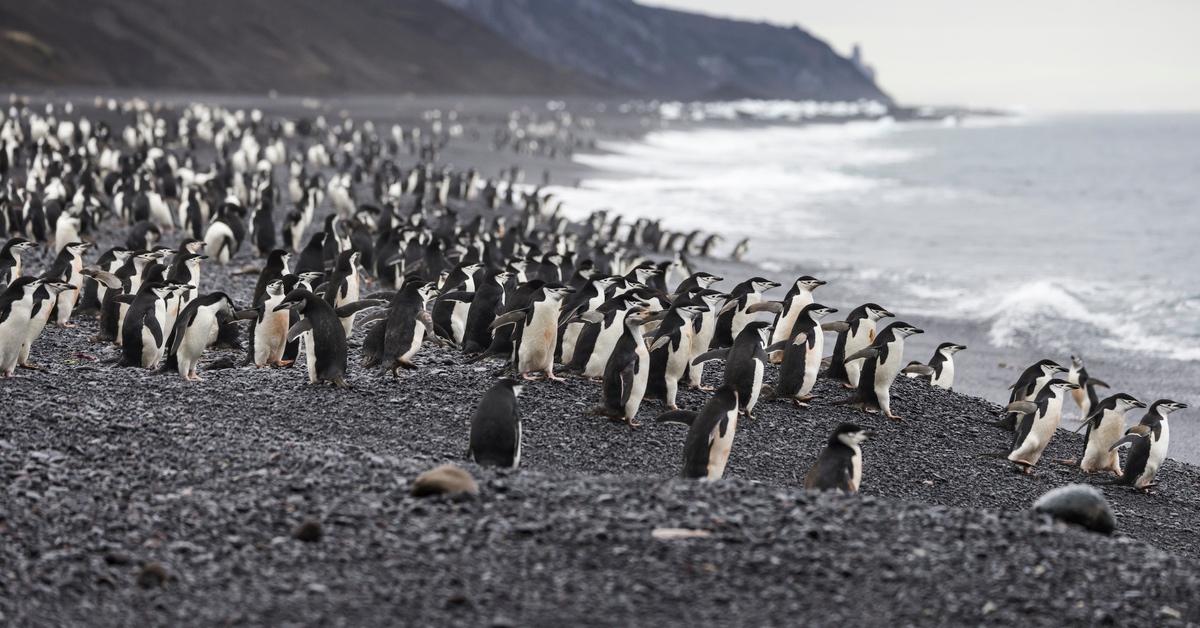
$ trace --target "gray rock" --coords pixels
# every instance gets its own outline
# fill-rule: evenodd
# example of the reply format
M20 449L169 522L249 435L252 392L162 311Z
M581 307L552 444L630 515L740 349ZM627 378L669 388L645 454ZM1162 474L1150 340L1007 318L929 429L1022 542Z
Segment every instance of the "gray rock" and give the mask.
M1036 512L1048 514L1058 520L1083 527L1096 532L1111 534L1116 527L1113 513L1104 494L1093 486L1081 484L1071 484L1050 490L1035 501L1033 508Z

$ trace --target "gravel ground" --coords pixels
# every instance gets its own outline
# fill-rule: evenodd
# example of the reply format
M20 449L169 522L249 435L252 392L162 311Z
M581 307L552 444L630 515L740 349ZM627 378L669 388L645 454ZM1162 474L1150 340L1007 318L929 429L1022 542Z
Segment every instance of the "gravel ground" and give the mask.
M395 380L351 366L349 391L308 385L303 369L202 369L203 383L113 365L116 350L89 342L96 322L84 319L76 329L47 329L31 356L45 368L0 382L0 604L0 625L557 625L1034 624L1200 625L1199 468L1168 460L1154 495L1104 485L1117 519L1118 534L1105 538L1028 512L1034 499L1051 488L1089 479L1049 460L1079 454L1081 438L1061 432L1033 477L1018 475L1006 461L979 455L1006 451L1010 436L989 426L999 409L988 402L903 380L896 384L893 405L903 424L831 405L844 391L819 381L816 400L807 411L768 402L739 427L725 481L710 485L677 480L685 429L650 423L635 431L586 413L599 397L599 385L578 379L531 384L520 399L526 427L521 471L482 470L464 461L472 407L494 377L495 363L468 365L460 354L427 345L416 360L420 368ZM858 497L803 492L802 477L835 426L846 419L878 431L866 446L863 491ZM467 500L410 497L415 475L443 462L461 463L480 480L481 495ZM255 277L232 272L256 261L245 250L231 267L205 266L202 290L220 289L247 303ZM706 538L659 540L651 532L673 527L708 531ZM213 350L205 364L241 364L240 353ZM706 396L684 391L679 404L698 409ZM640 418L648 422L662 406L648 401ZM100 251L124 234L104 233Z

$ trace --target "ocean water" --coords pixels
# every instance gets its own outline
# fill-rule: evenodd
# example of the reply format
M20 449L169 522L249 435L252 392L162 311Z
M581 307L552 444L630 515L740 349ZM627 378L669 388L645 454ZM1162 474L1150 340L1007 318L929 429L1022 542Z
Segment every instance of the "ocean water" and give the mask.
M783 282L799 271L831 281L817 300L847 309L870 299L929 329L917 359L942 339L976 344L962 359L969 370L972 351L996 362L963 382L966 391L1000 401L1020 365L1051 356L1065 363L1074 352L1107 369L1137 369L1142 378L1108 373L1103 379L1126 381L1138 396L1166 395L1195 404L1200 383L1200 217L1200 114L1154 115L1031 115L1003 118L968 118L954 123L877 121L830 125L656 131L642 141L603 145L604 152L577 157L607 175L585 180L579 188L557 189L573 212L609 207L627 215L663 218L667 228L715 230L726 238L720 255L744 236L752 239L748 260Z

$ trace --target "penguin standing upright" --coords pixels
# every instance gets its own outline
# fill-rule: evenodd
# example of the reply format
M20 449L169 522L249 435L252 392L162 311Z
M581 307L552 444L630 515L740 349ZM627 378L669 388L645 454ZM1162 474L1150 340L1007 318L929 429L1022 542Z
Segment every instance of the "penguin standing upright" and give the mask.
M1170 436L1168 421L1168 415L1178 410L1189 408L1187 404L1166 399L1161 399L1154 402L1140 422L1126 431L1125 436L1111 446L1109 451L1115 451L1126 443L1131 445L1126 460L1124 472L1116 483L1134 486L1139 489L1146 491L1156 485L1155 478L1167 455Z
M513 333L514 349L513 365L515 372L527 379L532 379L532 373L544 373L548 380L564 381L553 373L554 356L558 338L558 328L562 302L566 295L573 293L574 289L561 284L552 283L542 285L534 294L527 309L510 312L496 319L491 326L499 334L504 332L500 328L510 325L517 326Z
M828 282L826 282L807 275L798 278L781 301L782 309L776 318L769 344L774 344L791 339L794 334L794 327L802 310L814 300L813 291ZM779 361L783 361L781 355Z
M425 308L428 300L437 293L436 285L408 279L400 290L395 293L389 303L386 318L371 327L363 344L363 366L369 368L380 366L397 378L400 368L417 369L412 359L419 350L432 324L430 317Z
M793 335L791 339L782 341L785 346L783 361L779 371L779 379L770 396L775 399L789 399L798 407L806 406L813 397L811 393L818 377L823 353L823 331L819 320L838 310L814 302L804 306L793 322Z
M167 317L166 302L174 292L171 286L162 282L149 282L142 285L136 295L122 295L123 300L127 297L132 297L129 308L123 320L122 333L122 356L120 364L127 367L135 366L150 369L157 367L165 347L166 333L164 329Z
M347 250L338 254L334 268L328 277L324 295L328 303L335 308L351 304L359 299L361 279L358 272L360 255L359 251ZM343 319L343 327L346 335L349 339L353 325L354 315Z
M70 320L80 296L83 285L83 255L93 245L85 242L71 242L64 245L54 261L44 275L47 279L53 278L71 285L71 289L59 291L54 305L55 311L55 324L61 328L68 328L76 326Z
M693 334L692 321L708 307L699 302L686 299L677 299L667 312L662 323L656 331L650 347L650 372L646 394L647 398L664 400L668 408L672 410L678 409L676 402L679 382L685 374L692 357L691 343Z
M1145 408L1146 404L1125 393L1118 393L1105 399L1092 409L1092 413L1086 421L1085 443L1083 456L1078 462L1080 469L1087 473L1095 473L1101 471L1108 471L1117 476L1122 475L1118 453L1112 450L1113 445L1120 439L1125 431L1125 418L1127 413L1134 408ZM1075 464L1074 460L1068 460L1064 463Z
M1042 387L1034 401L1015 401L1006 406L1005 412L1021 415L1016 431L1011 451L1006 458L1017 465L1025 474L1030 474L1054 435L1061 421L1063 403L1065 391L1073 389L1078 385L1061 380L1052 380Z
M306 289L297 288L284 297L282 302L273 309L277 311L292 309L301 315L301 319L289 329L287 340L291 341L302 334L307 334L305 341L309 380L311 384L326 382L342 389L349 386L346 380L347 364L347 339L339 312L321 298Z
M1097 406L1099 398L1096 388L1100 387L1109 388L1108 384L1098 379L1090 377L1082 359L1072 354L1070 369L1068 373L1068 381L1077 384L1081 387L1072 391L1072 397L1080 409L1079 421L1084 421L1091 416L1091 409Z
M884 318L892 317L893 314L875 303L867 303L854 308L847 316L845 321L850 328L838 334L826 374L827 378L840 382L846 387L852 389L858 386L862 365L858 362L846 364L846 357L870 346L875 339L877 322Z
M43 286L43 280L32 277L19 277L9 282L4 292L0 294L0 376L7 377L13 376L19 360L22 348L27 338L36 293Z
M22 274L22 253L35 247L34 243L24 238L14 237L6 242L0 249L0 285L10 285Z
M625 315L623 322L624 331L615 344L604 370L602 388L602 403L594 411L599 414L622 420L632 428L641 425L635 419L646 389L649 373L649 354L643 339L642 327L652 318L648 310L635 310Z
M814 464L805 475L804 487L808 490L836 490L848 493L857 493L861 485L862 477L862 457L861 444L873 436L873 432L864 429L852 423L841 423L832 434Z
M688 364L689 388L706 390L703 385L704 363L694 364L694 359L709 351L711 343L716 331L717 313L725 306L726 296L722 293L707 289L703 289L693 293L699 296L707 309L701 312L699 316L694 319L694 331L692 339L692 352Z
M890 410L890 387L902 368L905 338L924 332L920 329L904 322L894 322L878 335L875 340L869 347L847 357L846 362L861 360L863 364L859 383L854 395L835 404L848 404L855 405L868 412L878 410L888 418L897 421L902 419Z
M486 392L477 405L471 421L469 440L468 457L481 466L493 466L516 469L520 463L522 443L522 430L520 413L517 401L524 386L515 379L504 378L499 380Z
M63 292L76 290L71 284L54 280L55 279L43 276L43 282L40 288L35 292L31 315L27 328L25 341L20 348L19 366L31 369L39 368L28 359L33 344L41 334L52 315L54 308L54 303Z
M1043 359L1025 369L1011 388L1009 403L1020 401L1035 401L1043 387L1058 374L1068 371L1050 359ZM1009 412L995 425L1003 429L1014 430L1017 424L1018 413Z
M730 347L743 329L753 318L755 311L754 306L762 302L762 293L772 288L779 287L779 283L759 277L754 277L736 285L729 295L729 300L717 319L717 326L712 344L713 347L720 348Z
M223 292L215 292L194 298L185 306L176 319L171 335L171 344L168 350L170 356L174 356L178 372L187 381L203 381L196 372L196 368L205 350L216 338L219 330L218 313L224 311L228 314L232 314L233 304L230 298Z
M701 363L714 360L725 360L724 383L733 386L737 392L741 411L749 418L754 419L753 412L761 392L764 373L768 359L764 344L770 332L770 325L762 321L754 321L747 324L738 335L731 348L710 351L696 358L693 363Z
M516 275L510 271L489 272L485 276L470 303L465 324L462 345L463 352L470 354L479 353L487 349L492 339L490 327L499 312L505 307L506 299L505 285Z
M955 365L953 357L956 353L965 350L967 346L949 342L939 344L925 369L910 369L911 365L903 371L911 377L920 377L929 381L932 386L949 390L952 390L955 374Z
M654 420L661 423L676 423L687 425L689 429L685 440L681 477L688 479L699 479L703 481L716 481L723 477L736 431L739 412L738 394L734 386L726 385L716 390L699 413L686 410L675 410L660 415Z

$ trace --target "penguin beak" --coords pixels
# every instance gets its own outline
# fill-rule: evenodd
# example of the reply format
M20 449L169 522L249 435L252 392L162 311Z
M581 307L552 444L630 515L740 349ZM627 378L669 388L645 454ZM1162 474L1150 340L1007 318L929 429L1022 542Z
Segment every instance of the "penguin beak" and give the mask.
M295 309L299 306L300 302L299 301L291 302L287 302L285 301L276 306L272 311L278 312L286 310L291 310Z
M1144 402L1139 400L1135 400L1133 404L1134 407L1141 408L1146 408L1147 404Z
M866 439L870 439L875 437L876 433L874 430L865 430L861 433Z

